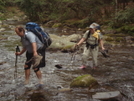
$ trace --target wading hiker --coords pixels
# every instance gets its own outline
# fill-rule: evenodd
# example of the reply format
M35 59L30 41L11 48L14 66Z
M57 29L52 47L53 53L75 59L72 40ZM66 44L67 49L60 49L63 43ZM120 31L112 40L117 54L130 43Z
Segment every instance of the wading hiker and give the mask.
M83 69L86 68L86 62L89 57L90 53L93 61L93 65L92 69L96 69L98 66L97 59L98 55L99 45L100 44L102 50L103 50L105 49L103 45L102 35L100 31L100 27L99 24L95 23L93 23L89 26L89 30L87 30L83 36L83 38L73 47L75 48L82 44L84 42L86 42L86 44L84 48L84 51L82 57L82 63L83 63L81 67L79 68Z
M33 67L35 74L36 72L36 75L39 80L39 84L43 84L42 78L42 74L40 70L41 67L45 67L45 51L46 47L44 45L35 34L34 34L30 31L25 31L25 29L23 27L19 26L15 28L15 33L16 31L17 35L21 37L21 41L23 48L20 52L16 52L16 55L22 55L26 50L26 61L24 66L25 74L25 80L24 84L28 84L30 79L30 69L32 65L32 69Z

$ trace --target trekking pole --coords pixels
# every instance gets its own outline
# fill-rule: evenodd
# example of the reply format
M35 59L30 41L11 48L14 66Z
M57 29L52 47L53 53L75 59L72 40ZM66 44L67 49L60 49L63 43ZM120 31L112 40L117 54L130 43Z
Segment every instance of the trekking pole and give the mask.
M76 54L78 54L79 48L80 47L75 47L77 48L73 50L74 52L71 57L71 63L73 63L75 59Z
M17 75L17 67L18 55L16 55L15 66L14 79L16 79ZM16 52L20 52L20 49L18 45L16 47Z
M71 57L71 63L73 63L75 59L75 57L77 53L77 51L73 53Z

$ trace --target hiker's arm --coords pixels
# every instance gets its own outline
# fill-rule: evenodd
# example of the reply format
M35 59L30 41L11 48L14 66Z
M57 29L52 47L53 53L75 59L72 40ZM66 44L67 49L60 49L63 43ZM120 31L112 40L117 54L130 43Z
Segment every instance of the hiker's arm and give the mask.
M102 50L106 49L104 47L103 40L101 39L100 38L99 42Z
M85 41L85 38L83 38L76 44L75 44L73 48L75 49Z
M82 44L89 36L90 34L88 29L84 34L82 38L75 46L78 46Z
M33 42L32 45L33 52L33 56L34 56L38 55L37 50L37 46L36 42Z
M26 50L24 47L20 52L17 52L14 54L18 55L22 55Z
M83 38L75 45L79 45L78 46L82 44L85 40L85 38Z

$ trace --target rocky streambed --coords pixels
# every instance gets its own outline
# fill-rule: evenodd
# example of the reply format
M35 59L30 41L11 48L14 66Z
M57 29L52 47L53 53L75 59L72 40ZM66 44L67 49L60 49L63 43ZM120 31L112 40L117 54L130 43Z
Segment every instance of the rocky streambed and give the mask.
M0 32L0 80L0 100L3 101L100 101L99 99L95 99L92 95L97 92L115 91L119 91L121 95L113 99L107 99L107 101L133 101L134 99L134 51L133 42L130 42L130 44L126 44L120 45L122 41L118 43L110 44L107 41L105 44L109 49L109 53L110 57L105 59L99 51L99 59L98 57L99 64L99 68L96 70L91 70L92 63L90 58L88 63L89 67L85 69L84 70L78 69L81 65L81 56L82 50L75 54L68 51L68 49L76 43L73 42L77 41L74 37L77 32L73 34L71 38L67 35L62 36L58 36L62 31L54 29L46 29L50 34L54 40L53 46L58 46L53 49L52 50L52 46L47 50L46 55L46 67L41 69L43 76L44 85L37 84L37 79L35 74L31 68L30 84L26 86L23 84L24 80L24 71L23 67L25 60L25 54L18 57L17 68L15 68L15 58L16 58L14 54L16 45L21 46L19 41L19 37L15 35L14 30L15 25L24 25L21 23L15 24L7 24L8 28L7 27ZM100 86L96 88L91 88L89 91L89 88L80 88L82 87L74 88L70 88L70 82L77 77L86 74L90 74L96 79ZM60 64L63 68L59 69L54 66ZM66 46L67 40L73 40L72 44L69 41ZM15 80L14 75L17 72L17 78ZM77 36L77 39L81 37ZM62 38L65 41L61 41ZM14 71L17 69L18 72ZM74 57L72 60L72 55Z

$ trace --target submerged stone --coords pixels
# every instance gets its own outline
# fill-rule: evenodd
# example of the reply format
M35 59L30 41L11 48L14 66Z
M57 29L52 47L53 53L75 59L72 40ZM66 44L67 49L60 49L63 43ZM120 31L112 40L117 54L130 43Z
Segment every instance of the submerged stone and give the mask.
M91 75L87 74L88 75L83 75L76 78L71 82L70 87L86 87L91 88L96 85L98 85L98 84L97 80L93 77Z

